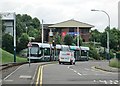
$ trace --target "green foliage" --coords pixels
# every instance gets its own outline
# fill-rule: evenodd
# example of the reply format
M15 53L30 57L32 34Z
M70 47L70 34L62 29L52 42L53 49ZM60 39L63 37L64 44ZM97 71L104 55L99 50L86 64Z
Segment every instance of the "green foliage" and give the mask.
M27 33L32 30L35 29L40 32L41 31L39 31L41 27L40 26L40 22L36 17L32 19L32 17L26 14L21 15L19 14L17 15L16 16L16 28L17 32L16 30L18 39L20 37L22 33ZM39 35L40 35L40 34L39 33Z
M17 46L17 50L19 53L19 51L24 49L27 48L27 45L29 41L29 36L25 33L23 33L19 39L18 44L20 46Z
M110 62L109 66L117 68L120 68L120 60L116 59L111 59Z
M120 52L117 52L116 55L116 57L119 61L120 59Z
M100 38L101 34L97 29L93 30L92 29L90 37L90 41L95 42L93 41L97 42L100 42Z
M83 41L81 37L81 36L77 37L76 36L73 40L73 44L71 45L77 45L77 41L79 37L79 44L80 47L83 43Z
M2 34L2 40L3 38L2 43L2 49L3 49L11 53L13 53L13 37L12 36L8 34L4 34L3 36Z
M71 35L67 34L64 39L64 44L67 45L72 45L73 41L73 37Z
M30 31L28 33L29 36L32 37L37 38L38 37L40 32L36 29L30 29Z
M2 63L9 63L14 61L14 57L13 59L14 55L4 50L3 51L0 47L0 51L2 51ZM17 56L16 59L17 62L26 62L28 60L26 58L22 58Z
M100 60L100 56L96 49L94 47L90 46L90 50L89 54L90 52L89 56L97 60Z
M41 37L40 39L41 35L41 32L40 27L41 29L40 24L40 22L36 17L32 19L32 17L26 14L20 15L22 14L18 14L17 16L16 14L16 28L17 42L17 52L18 52L23 49L26 48L26 44L28 43L28 37L34 37L35 39L35 41L40 42L41 40L40 41ZM26 34L27 35L24 34L25 32Z
M55 39L55 43L57 44L61 44L61 40L62 42L60 35L57 33L56 32Z
M33 18L32 22L32 26L35 28L39 28L40 26L40 22L36 17L34 18Z
M109 42L110 49L113 49L117 51L118 50L120 50L120 31L118 29L114 28L110 30L110 31L108 29L108 27L105 31L105 33L104 31L101 35L101 41L100 41L102 46L105 47L107 47L107 32L108 30L109 32Z

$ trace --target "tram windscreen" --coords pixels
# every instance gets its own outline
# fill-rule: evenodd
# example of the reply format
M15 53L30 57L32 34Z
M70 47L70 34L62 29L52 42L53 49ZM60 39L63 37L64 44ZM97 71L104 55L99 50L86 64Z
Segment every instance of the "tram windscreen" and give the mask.
M87 51L85 50L81 50L81 56L87 56Z
M39 47L36 45L32 45L31 49L30 50L31 54L38 54Z

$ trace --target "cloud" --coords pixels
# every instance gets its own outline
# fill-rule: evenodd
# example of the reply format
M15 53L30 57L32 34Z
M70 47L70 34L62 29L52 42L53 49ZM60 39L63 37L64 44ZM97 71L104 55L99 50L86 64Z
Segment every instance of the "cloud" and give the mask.
M3 12L14 12L22 14L27 14L33 16L31 17L36 17L40 19L44 19L44 23L56 23L67 20L71 19L75 19L79 21L91 24L97 27L94 28L96 28L100 31L103 31L104 29L107 25L107 18L104 13L96 12L92 12L89 10L96 8L94 9L104 10L110 15L111 21L111 27L117 27L118 17L118 2L119 0L85 0L28 0L0 0L0 6L1 6L0 10Z

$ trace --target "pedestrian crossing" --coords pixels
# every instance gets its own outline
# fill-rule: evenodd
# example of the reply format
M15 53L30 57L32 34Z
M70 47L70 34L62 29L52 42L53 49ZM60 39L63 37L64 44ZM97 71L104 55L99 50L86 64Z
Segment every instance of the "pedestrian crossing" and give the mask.
M120 84L120 81L118 80L94 80L94 83L99 84Z

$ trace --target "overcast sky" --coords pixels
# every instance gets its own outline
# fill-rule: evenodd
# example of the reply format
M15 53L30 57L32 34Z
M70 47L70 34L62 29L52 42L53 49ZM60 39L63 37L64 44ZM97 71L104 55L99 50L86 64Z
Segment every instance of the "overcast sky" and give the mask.
M42 18L44 21L44 23L48 23L52 24L57 23L68 20L73 19L77 20L81 22L87 23L95 26L95 28L102 32L104 29L108 24L108 19L106 15L104 13L100 12L92 12L91 9L95 9L102 10L106 11L110 16L111 22L111 28L116 27L117 29L118 25L118 3L120 0L0 0L0 11L3 12L16 12L16 14L27 14L33 17L37 17L41 21Z

